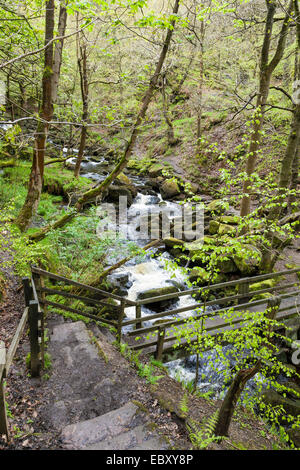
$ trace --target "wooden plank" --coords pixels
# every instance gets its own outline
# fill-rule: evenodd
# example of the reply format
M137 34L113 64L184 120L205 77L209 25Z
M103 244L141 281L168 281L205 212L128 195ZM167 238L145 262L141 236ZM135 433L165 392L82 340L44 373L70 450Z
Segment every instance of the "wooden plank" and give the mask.
M0 435L6 435L9 439L9 434L7 416L6 408L5 393L5 386L4 377L6 366L6 354L5 343L2 341L0 341Z
M25 327L26 323L28 319L28 312L29 308L27 306L24 311L21 319L19 323L16 331L14 336L7 353L6 366L6 375L7 375L11 366L14 357Z
M5 371L6 363L6 350L4 341L0 341L0 381L1 381Z
M33 292L32 288L30 284L30 280L28 277L24 277L23 279L22 277L23 288L24 290L25 304L28 308L29 304L29 300L33 300Z
M29 308L28 314L29 328L30 350L30 361L31 373L32 377L37 377L40 373L40 360L39 355L40 351L39 342L38 320L39 316L38 305L38 301L34 300L29 302Z
M116 305L111 304L108 302L101 300L94 299L87 297L74 294L68 292L50 288L43 287L39 289L39 292L43 293L43 292L49 295L59 295L67 298L71 298L82 301L87 301L85 302L96 304L103 305L115 310L119 310L120 307Z
M89 314L73 308L61 304L46 300L46 301L41 302L46 305L52 306L61 310L65 310L94 320L102 323L106 323L115 327L117 324L115 321L102 318L95 315Z
M98 293L104 296L105 297L109 297L120 301L124 300L124 298L115 294L112 294L97 288L81 283L74 281L47 271L32 266L31 269L33 273L36 273L49 278L52 279L64 282L68 284L83 288L83 289L92 291L93 292ZM130 305L135 306L136 304L137 303L128 299L125 299L127 304Z

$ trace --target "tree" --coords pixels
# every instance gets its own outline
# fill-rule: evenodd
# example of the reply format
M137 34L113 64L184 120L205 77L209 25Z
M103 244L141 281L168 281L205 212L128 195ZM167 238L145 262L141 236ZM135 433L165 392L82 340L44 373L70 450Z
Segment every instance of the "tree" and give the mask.
M42 190L44 171L45 150L50 121L53 115L53 41L49 46L45 48L44 59L44 68L42 84L43 95L41 108L39 112L39 119L36 131L35 143L33 155L33 159L28 189L26 200L17 218L16 223L23 232L28 226L33 216L36 212L39 202ZM54 24L55 4L54 0L48 0L45 5L45 46L53 39L54 31Z
M251 176L254 171L261 140L263 122L265 109L269 92L272 74L282 58L284 52L289 25L291 21L291 14L293 7L293 1L289 1L289 3L279 36L276 50L271 60L269 59L271 42L274 23L274 18L276 11L276 4L271 0L266 0L267 12L263 44L261 49L260 70L259 84L256 105L256 113L252 122L252 133L249 146L246 170L247 175L243 184L243 196L240 211L241 216L245 216L250 213L251 191Z

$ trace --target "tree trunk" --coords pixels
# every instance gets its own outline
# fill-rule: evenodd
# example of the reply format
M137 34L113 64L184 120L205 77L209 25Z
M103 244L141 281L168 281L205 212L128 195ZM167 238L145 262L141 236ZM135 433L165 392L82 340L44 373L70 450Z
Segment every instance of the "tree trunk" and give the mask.
M253 368L249 369L243 369L238 372L235 377L228 390L220 408L217 422L215 426L214 433L217 436L228 436L229 428L231 420L235 407L240 396L248 380L254 376L260 369L261 365L260 361L257 361Z
M260 78L259 89L256 106L256 112L253 119L251 141L249 147L247 165L246 169L247 177L243 185L243 196L241 204L240 214L242 217L250 214L251 196L251 176L254 171L258 153L261 142L261 136L264 117L264 111L268 96L272 74L282 58L285 47L287 34L291 12L293 7L293 0L291 0L285 17L279 37L276 51L271 61L269 63L269 56L276 5L272 0L267 0L267 9L268 7L263 45L261 54L260 73Z
M60 72L62 60L62 54L64 39L59 39L55 44L53 63L52 93L52 97L53 103L56 103L57 99L58 86L59 82ZM67 11L66 6L68 2L67 0L60 0L60 7L58 25L58 31L57 33L59 37L64 37L67 23Z
M295 185L295 173L298 172L298 168L296 168L298 157L300 137L300 100L296 100L294 107L294 110L288 142L284 158L281 165L281 169L279 183L279 188L289 188L292 183L292 172L293 174L293 185ZM300 19L298 1L294 0L295 12L297 18L296 25L296 42L298 49L296 50L294 75L295 81L300 79L300 62L298 57L300 46Z
M28 227L33 216L36 212L39 202L42 189L44 170L45 149L49 125L48 122L52 119L53 113L52 92L53 42L45 49L44 62L44 70L42 84L43 95L42 100L42 105L39 114L41 121L38 122L36 133L33 155L33 159L27 196L24 204L17 218L16 223L23 232ZM45 25L45 45L53 38L55 1L49 0L46 2Z
M86 125L88 117L88 93L89 91L87 73L87 57L86 44L84 44L79 46L80 55L78 58L78 65L80 77L81 92L82 98L82 121L83 125L81 129L81 133L79 149L75 166L74 173L74 177L78 178L80 172L80 168L85 148L86 142L87 133L87 129Z
M125 149L123 156L110 174L98 187L86 192L78 201L77 208L79 211L83 205L96 197L101 195L110 185L126 166L132 154L135 143L140 132L140 127L144 119L158 81L171 41L175 24L175 19L172 19L164 43L154 74L151 79L147 90L144 96L141 107L139 112L130 137ZM180 0L175 0L175 3L172 14L177 15L179 8Z

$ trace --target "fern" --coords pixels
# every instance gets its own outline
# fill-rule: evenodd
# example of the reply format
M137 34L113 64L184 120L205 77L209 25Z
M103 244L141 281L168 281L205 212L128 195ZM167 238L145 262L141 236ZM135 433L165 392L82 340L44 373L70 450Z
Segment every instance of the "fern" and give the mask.
M190 425L187 425L189 436L194 448L197 450L207 449L209 445L215 442L220 443L221 437L214 434L214 430L217 422L218 416L218 409L212 416L208 418L207 422L199 428L196 422L190 420Z

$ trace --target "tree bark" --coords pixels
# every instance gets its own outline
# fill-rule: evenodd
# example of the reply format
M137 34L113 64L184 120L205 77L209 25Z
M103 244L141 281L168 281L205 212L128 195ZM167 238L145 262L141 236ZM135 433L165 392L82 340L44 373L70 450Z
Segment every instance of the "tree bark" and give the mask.
M80 168L85 148L87 135L87 129L86 125L88 118L88 99L89 89L87 73L87 55L86 44L82 44L84 45L79 45L79 50L78 65L80 77L81 92L82 98L82 119L83 125L81 129L80 144L74 171L74 175L77 179L80 172Z
M39 114L40 120L37 126L33 155L33 159L27 195L25 202L17 218L16 223L22 231L26 230L30 223L32 217L36 212L39 202L42 189L44 170L45 149L49 125L53 115L52 91L53 63L53 43L45 49L44 60L44 70L42 82L42 105ZM54 28L54 18L55 0L49 0L46 2L45 25L45 45L53 38Z
M289 188L292 183L292 172L293 174L293 186L295 186L296 172L298 177L298 170L297 165L300 137L300 102L295 102L294 106L294 110L288 142L285 155L282 161L279 182L279 188ZM298 0L294 0L294 6L296 18L296 42L298 49L296 50L294 80L300 80L300 62L298 56L300 48L300 18Z
M261 365L260 361L257 361L253 368L249 369L243 369L238 372L228 390L220 408L217 422L215 426L214 433L217 436L228 436L229 428L231 420L235 407L240 396L248 380L254 376L260 369Z
M63 36L65 36L66 27L67 23L67 11L66 7L68 2L65 0L60 0L60 5L58 25L58 37L62 37L62 39L58 40L55 44L53 64L53 72L52 93L52 97L53 103L56 103L57 99L58 86L59 82L61 65L62 61L62 53L64 41Z

